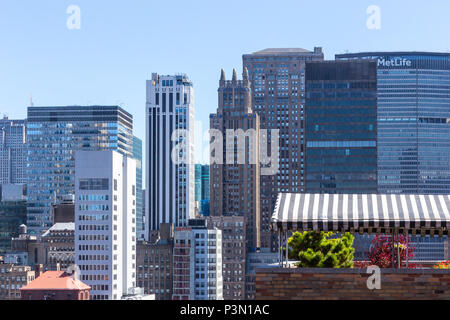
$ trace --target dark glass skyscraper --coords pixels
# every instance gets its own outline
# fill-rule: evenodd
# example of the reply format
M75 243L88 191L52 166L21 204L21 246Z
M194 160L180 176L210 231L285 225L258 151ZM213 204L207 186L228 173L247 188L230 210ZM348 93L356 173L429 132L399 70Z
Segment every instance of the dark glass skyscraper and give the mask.
M378 84L378 140L378 189L380 193L429 194L450 194L450 53L402 52L371 52L362 53L337 55L335 59L344 60L376 59L378 68L377 76Z
M306 63L306 123L305 127L306 147L306 192L311 193L377 193L377 68L376 61L369 61L338 61L312 62Z
M133 116L118 106L65 106L63 107L28 107L27 134L27 150L26 167L28 196L27 209L27 223L30 233L40 236L42 232L52 226L51 204L69 194L75 194L75 152L79 150L115 150L124 155L131 156L133 149L132 140Z

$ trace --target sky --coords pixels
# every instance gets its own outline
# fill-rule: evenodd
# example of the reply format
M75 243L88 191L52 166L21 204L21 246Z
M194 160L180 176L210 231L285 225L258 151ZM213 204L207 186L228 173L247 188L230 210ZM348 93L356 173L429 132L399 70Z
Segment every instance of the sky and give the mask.
M172 0L168 1L140 0L37 0L2 0L0 4L0 115L7 114L10 119L25 118L31 95L35 106L81 105L120 105L134 116L134 134L145 141L145 80L150 79L153 72L161 74L186 73L194 84L195 116L205 131L209 126L209 114L215 112L217 107L217 90L221 67L230 78L234 67L242 74L242 55L267 48L285 47L298 47L311 50L316 46L323 47L326 59L333 59L337 53L368 51L450 51L450 1L446 0L307 0L225 0ZM373 17L373 10L368 14L367 9L374 5L379 8L380 23L378 29L368 29L367 20ZM68 28L68 18L70 26L77 26L72 11L66 12L72 4L80 9L79 29ZM196 160L203 162L202 154L196 153Z

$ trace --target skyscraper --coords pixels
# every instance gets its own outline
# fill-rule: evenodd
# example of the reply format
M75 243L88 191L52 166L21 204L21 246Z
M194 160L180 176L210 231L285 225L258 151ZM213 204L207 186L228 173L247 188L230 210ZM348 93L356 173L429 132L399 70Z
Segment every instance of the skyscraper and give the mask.
M243 67L248 69L250 83L252 94L252 110L259 115L261 130L266 129L268 137L268 150L271 150L271 141L270 137L274 134L273 130L279 130L279 142L278 171L276 175L261 175L261 247L276 249L276 238L271 238L270 228L270 221L276 201L279 192L305 192L305 148L304 131L305 91L305 61L322 61L324 57L321 47L316 47L313 51L297 48L271 48L252 53L243 55Z
M144 239L145 232L144 231L143 199L142 182L142 140L135 136L133 136L133 157L136 161L136 187L137 191L136 198L136 209L137 213L136 218L136 234L139 239Z
M429 194L450 194L450 173L449 166L450 144L450 53L404 52L366 52L364 53L344 54L336 55L336 59L343 60L376 59L378 68L377 81L378 110L377 114L378 166L378 189L380 193Z
M91 300L118 300L132 288L136 287L136 160L131 157L124 156L115 151L76 151L75 156L75 262L80 269L81 280L91 287Z
M210 200L210 169L209 165L202 165L201 170L201 200Z
M195 164L195 200L198 207L199 214L204 215L209 215L210 196L210 169L209 165Z
M196 202L200 202L201 201L202 191L202 183L201 179L202 175L202 165L200 164L195 164L195 200Z
M184 75L164 76L154 73L151 80L147 80L146 115L146 176L146 201L148 228L146 228L146 239L148 239L150 230L159 230L160 223L173 223L175 227L186 226L189 219L195 217L195 177L193 157L194 144L193 133L194 120L193 91L192 82Z
M306 189L308 193L345 193L349 194L362 193L377 193L377 70L376 61L369 60L361 61L338 61L306 62L306 103L305 114L306 122L305 126L306 154Z
M0 185L5 184L22 184L26 183L25 166L25 154L26 132L26 120L9 120L5 115L4 119L0 120Z
M54 107L28 107L27 136L27 151L26 168L28 191L27 224L31 234L41 235L44 230L48 230L52 226L51 204L63 199L65 195L74 194L75 188L75 161L74 152L80 150L115 150L124 155L131 156L133 150L132 141L133 117L119 106L76 106Z
M211 197L210 210L210 216L241 216L245 218L246 228L246 248L255 249L260 247L260 174L259 147L260 131L259 116L251 110L251 92L247 69L244 69L243 80L238 80L236 70L233 70L232 80L226 80L224 71L222 69L218 92L218 105L217 114L210 114L210 128L215 130L211 134L210 186Z

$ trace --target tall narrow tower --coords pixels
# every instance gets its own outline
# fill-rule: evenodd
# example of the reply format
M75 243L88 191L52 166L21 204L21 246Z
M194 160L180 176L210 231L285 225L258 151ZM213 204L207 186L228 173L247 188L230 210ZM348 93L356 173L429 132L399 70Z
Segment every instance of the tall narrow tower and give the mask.
M193 155L194 147L193 140L194 124L193 87L186 75L164 76L154 73L151 80L147 80L146 115L146 176L146 220L146 240L150 230L159 230L160 223L172 223L177 227L186 226L190 218L194 218L195 212L195 172Z
M245 69L243 75L243 80L238 80L236 70L233 70L233 76L231 81L225 79L225 73L222 69L218 92L218 106L217 113L210 116L210 128L217 130L211 136L210 185L210 194L211 198L210 209L210 216L243 216L246 221L246 247L250 249L260 248L260 175L259 146L260 133L259 128L259 116L251 110L251 89L247 70Z

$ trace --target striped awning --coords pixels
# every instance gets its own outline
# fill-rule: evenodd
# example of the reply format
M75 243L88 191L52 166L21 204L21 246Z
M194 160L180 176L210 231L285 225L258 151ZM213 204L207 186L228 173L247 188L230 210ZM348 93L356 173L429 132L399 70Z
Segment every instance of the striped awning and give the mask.
M334 231L379 232L383 233L398 229L404 232L415 233L433 233L448 234L448 228L450 224L450 195L436 195L358 194L301 194L279 193L272 219L272 227L273 231L282 230L297 230Z

